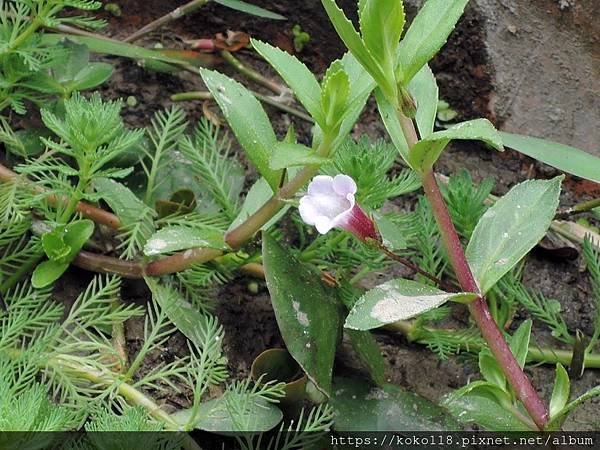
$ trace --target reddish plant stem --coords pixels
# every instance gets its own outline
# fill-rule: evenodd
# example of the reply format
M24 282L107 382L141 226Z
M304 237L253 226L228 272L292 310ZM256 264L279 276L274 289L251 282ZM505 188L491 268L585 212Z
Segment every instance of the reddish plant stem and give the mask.
M113 229L118 229L122 226L120 220L116 215L88 203L80 201L76 207L76 211L97 223L105 225ZM0 182L8 182L18 177L19 175L0 163ZM59 203L68 203L69 199L67 198L60 198L54 195L49 195L47 198L49 203L55 205ZM35 187L39 192L43 190L39 187Z
M515 391L518 398L523 404L538 428L543 430L549 419L548 411L529 379L519 365L511 351L502 333L490 313L484 298L481 296L469 304L469 309L491 351L501 367L509 383ZM424 191L432 207L433 213L441 233L451 264L463 291L480 294L479 288L469 266L461 243L436 180L433 170L430 169L422 175L422 180ZM414 124L411 120L400 113L398 117L410 149L419 139Z
M82 250L78 254L72 264L83 269L100 273L115 273L125 278L136 279L142 278L144 274L144 269L143 265L136 261L127 261L104 255L97 254Z
M222 255L224 253L220 250L207 248L193 248L155 261L147 265L145 269L145 274L149 276L159 276L178 272L188 268L193 265L210 261Z

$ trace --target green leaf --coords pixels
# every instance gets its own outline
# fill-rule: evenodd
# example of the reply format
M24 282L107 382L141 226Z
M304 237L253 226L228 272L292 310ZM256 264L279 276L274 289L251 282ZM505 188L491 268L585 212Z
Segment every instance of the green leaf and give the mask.
M64 227L60 226L50 232L46 233L42 236L42 245L46 254L50 260L42 263L37 266L32 277L32 284L38 288L47 286L52 283L61 276L78 253L94 232L94 222L87 219L72 222Z
M55 92L59 93L65 97L69 97L72 92L93 88L101 84L105 81L112 75L113 69L112 65L104 62L89 62L89 50L87 46L83 44L79 44L68 39L60 43L60 47L64 48L67 52L67 59L62 63L53 67L51 71L52 77L56 85L54 88Z
M111 64L100 62L92 62L75 75L72 81L66 84L68 92L87 90L98 86L105 82L113 74L113 68Z
M600 183L600 158L576 148L547 140L503 132L501 132L501 138L506 146L526 155L565 172L599 183Z
M313 149L300 144L293 144L281 142L277 144L273 151L270 161L270 167L275 170L277 170L289 167L311 165L321 165L329 161L329 158L317 155Z
M87 219L83 219L69 223L64 229L64 242L72 249L68 256L69 262L73 260L92 235L94 230L94 222Z
M438 87L433 73L426 63L413 78L410 82L407 88L410 93L413 97L417 104L416 119L418 129L421 137L428 137L433 133L438 105Z
M381 236L383 245L389 250L395 251L402 250L407 248L407 241L404 235L405 231L398 225L393 222L388 218L378 213L374 213L374 219L378 230Z
M203 69L200 73L206 85L219 105L237 139L259 171L265 178L273 189L277 189L280 179L280 172L270 169L269 160L273 149L277 143L276 136L265 112L258 100L241 84L220 73Z
M64 263L48 260L40 263L35 269L32 275L31 281L33 288L40 289L49 286L61 276L69 267L69 263Z
M547 430L558 431L560 428L561 424L569 413L574 410L578 407L584 402L594 397L600 396L600 386L595 386L587 391L583 394L567 404L560 412L558 415L551 419L546 427Z
M556 366L556 373L554 386L550 402L549 412L551 420L558 416L559 414L567 404L570 394L570 382L568 374L564 367L559 362Z
M479 368L481 373L485 380L497 386L502 390L506 390L506 379L497 360L492 355L489 349L486 348L479 353Z
M452 393L445 398L442 405L448 408L453 415L462 423L468 423L472 422L477 424L489 431L533 431L509 410L503 407L499 402L498 397L504 398L507 394L494 384L483 381L476 381Z
M241 400L233 398L237 394L227 391L221 397L201 403L198 414L193 424L194 428L201 430L223 434L246 432L265 432L275 427L284 418L281 410L271 403L264 399L259 397ZM177 411L173 416L176 421L183 426L188 424L192 414L191 409Z
M531 320L525 320L509 339L509 345L512 352L520 367L523 368L525 364L528 352L531 332L532 322Z
M325 119L325 130L336 129L342 119L344 113L350 90L349 78L343 69L340 61L335 61L329 68L325 75L322 84L321 106Z
M396 106L391 103L384 95L378 87L375 91L375 97L380 115L388 133L394 145L405 162L410 166L409 159L409 148L400 123L398 119Z
M375 82L369 74L360 64L352 54L348 52L342 57L341 61L350 83L350 90L344 111L340 121L339 129L331 147L335 151L339 146L348 136L361 113L371 93L375 86Z
M43 234L41 240L44 251L49 259L58 262L64 262L67 258L71 251L71 248L64 242L63 233L56 230Z
M385 381L385 372L386 364L378 344L371 332L367 331L352 330L348 329L347 332L354 350L357 354L363 365L368 371L372 379L378 386L382 386Z
M238 0L213 0L217 3L232 9L263 18L266 18L276 20L286 20L286 17L263 8L253 4L248 3L244 1Z
M0 118L0 142L4 143L7 151L24 158L30 158L42 153L45 149L45 147L40 138L48 138L52 136L52 132L45 128L30 127L13 132L12 130L4 132L2 122Z
M384 69L389 79L393 79L393 73L396 63L396 54L401 34L404 26L405 18L404 10L402 1L394 0L364 0L360 2L359 16L361 33L365 45Z
M245 221L249 217L257 211L273 196L273 191L264 178L259 178L252 186L248 192L246 198L238 215L233 221L227 230L228 232L234 229ZM261 229L263 231L268 229L284 216L291 206L292 205L288 203L281 208Z
M428 0L420 10L400 43L398 54L399 58L399 70L402 76L401 80L405 86L413 77L440 49L444 44L461 16L468 0Z
M341 378L335 380L334 389L334 395L330 402L336 413L334 428L337 432L376 431L438 431L459 429L459 425L448 413L445 409L414 393L405 391L397 386L388 383L379 388L371 386L363 380Z
M294 56L280 49L263 42L253 39L252 44L254 48L279 74L291 89L298 100L321 127L324 127L324 120L321 108L321 88L313 73L300 61Z
M344 327L359 330L368 330L401 320L410 319L454 299L477 298L476 294L468 293L447 293L433 287L410 280L402 279L394 279L367 291L356 303L347 317Z
M61 84L74 80L78 73L83 70L89 63L90 55L88 47L85 45L76 43L69 39L66 39L59 44L59 47L66 52L66 58L62 63L52 67L51 71L54 79Z
M503 147L499 132L494 127L487 119L477 119L454 125L446 130L433 133L422 139L411 148L409 156L409 161L412 167L422 172L429 170L437 160L446 146L452 139L476 140L480 140L485 142L499 151L503 151Z
M290 353L321 392L329 395L331 391L331 380L334 357L340 334L340 321L341 309L334 292L326 287L320 279L320 275L298 261L270 235L263 233L263 258L267 283L276 318L283 338Z
M152 293L153 300L157 302L162 310L164 310L170 320L185 337L195 344L197 348L202 348L207 344L198 336L201 336L198 331L204 327L212 320L212 316L201 313L197 308L195 308L182 297L179 291L169 286L159 284L156 278L145 277L145 280Z
M227 248L224 242L222 233L218 230L206 229L201 229L184 226L169 226L158 231L149 238L144 247L144 254L147 256L153 256L193 248L204 247L218 249L225 249Z
M134 59L137 60L146 67L154 63L161 63L165 66L172 69L177 69L183 60L167 56L157 51L134 45L113 40L108 40L93 36L78 36L56 33L44 33L40 41L45 46L50 46L57 45L65 39L76 43L85 45L90 51L100 54L106 54Z
M514 187L487 210L476 226L466 250L467 259L483 295L542 239L551 223L558 205L562 176L549 180L528 180Z
M118 182L108 178L98 178L93 180L93 185L96 191L118 217L124 225L133 224L137 222L144 216L148 214L148 207L126 186Z
M338 34L349 50L360 63L371 75L380 87L385 93L387 97L392 98L395 96L396 90L393 80L388 79L383 69L373 56L350 21L346 17L343 12L336 4L334 0L322 0L322 3L331 21Z

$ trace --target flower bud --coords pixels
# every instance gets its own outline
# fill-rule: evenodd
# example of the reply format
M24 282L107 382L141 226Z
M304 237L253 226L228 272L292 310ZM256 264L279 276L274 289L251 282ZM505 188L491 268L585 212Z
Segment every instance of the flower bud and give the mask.
M299 212L304 222L310 225L314 225L319 233L324 234L333 228L339 228L349 231L365 242L370 239L380 240L380 236L371 218L356 204L355 195L357 188L355 181L349 176L340 174L334 177L321 175L314 177L308 187L307 194L300 199Z

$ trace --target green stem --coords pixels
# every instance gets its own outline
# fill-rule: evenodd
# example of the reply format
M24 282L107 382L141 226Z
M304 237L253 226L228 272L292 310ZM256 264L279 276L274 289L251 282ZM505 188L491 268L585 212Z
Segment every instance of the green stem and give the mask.
M19 47L29 38L42 26L42 22L40 21L39 16L32 20L32 21L28 27L16 38L5 52L6 53L13 51Z
M264 103L274 107L280 110L293 115L301 119L314 124L314 120L309 115L298 109L285 104L278 100L258 93L253 91L250 91L257 99ZM213 98L211 93L207 91L191 91L172 95L171 100L175 102L182 101L205 100Z
M70 197L65 208L60 216L58 222L65 224L70 220L72 216L76 211L79 203L83 195L83 193L87 188L89 183L87 173L87 168L83 167L85 168L80 168L80 173L77 185L73 193Z
M127 37L122 41L129 43L133 42L153 31L192 12L197 10L207 4L211 0L193 0L177 8L165 15L153 21Z
M573 351L546 347L530 346L528 349L527 362L532 363L538 363L554 365L559 363L566 367L570 366L573 355ZM420 339L419 334L419 328L409 321L399 321L388 325L386 329L399 332L406 336L409 341L425 345L429 342ZM600 369L600 354L588 352L584 356L585 368L592 369ZM473 353L477 353L487 347L476 341L471 341L463 344L460 348ZM445 330L427 327L427 331L433 333Z
M469 304L469 309L492 353L500 365L509 383L539 429L543 430L549 419L548 411L527 376L523 371L512 353L501 331L491 315L484 298L481 296ZM468 263L461 243L438 185L433 171L430 169L421 175L425 194L430 203L452 266L462 289L466 292L481 293ZM398 119L410 150L419 141L413 121L404 115L398 107Z
M222 50L221 55L224 60L240 73L249 79L265 87L278 95L291 94L291 91L283 86L267 78L253 69L245 65L228 51Z
M171 415L166 412L150 398L128 383L121 380L120 376L107 370L100 370L91 367L85 364L80 357L76 356L59 354L45 361L40 362L39 368L43 370L55 366L60 366L81 379L88 381L94 385L98 385L106 387L117 386L117 392L126 399L128 403L134 406L142 406L147 410L149 415L155 419L165 423L168 428L172 430L180 430L181 428ZM10 359L16 359L22 354L23 350L19 349L7 349L3 351Z
M568 218L569 216L581 213L587 212L595 208L600 207L600 198L585 201L577 204L571 207L558 212L554 218L563 219Z

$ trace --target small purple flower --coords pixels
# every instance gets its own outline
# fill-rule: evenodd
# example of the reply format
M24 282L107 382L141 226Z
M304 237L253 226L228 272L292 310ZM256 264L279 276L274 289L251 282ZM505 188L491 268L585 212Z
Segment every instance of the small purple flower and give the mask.
M373 222L356 203L355 196L357 189L356 183L350 176L341 174L334 177L321 175L314 177L308 187L307 194L300 199L299 212L304 222L310 225L314 225L319 233L324 234L333 228L339 228L349 231L362 240L372 239L381 240Z

